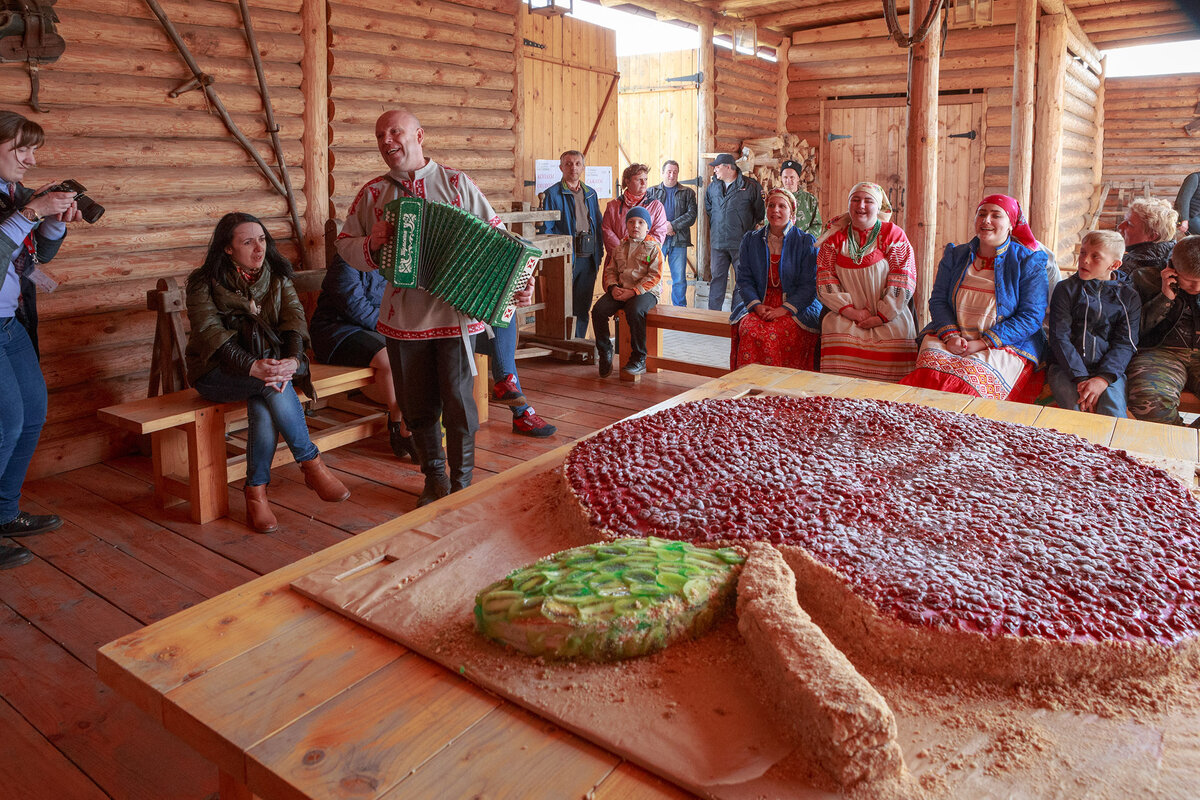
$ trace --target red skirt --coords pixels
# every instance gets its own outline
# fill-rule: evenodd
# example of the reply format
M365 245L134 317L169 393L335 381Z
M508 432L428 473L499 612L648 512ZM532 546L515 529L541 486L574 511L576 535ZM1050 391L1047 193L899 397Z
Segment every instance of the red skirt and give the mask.
M762 320L757 314L748 313L735 327L732 351L732 369L752 364L760 364L813 371L815 367L815 360L819 342L819 335L800 327L789 314L768 322ZM778 289L768 289L764 304L778 307L782 302L782 292Z

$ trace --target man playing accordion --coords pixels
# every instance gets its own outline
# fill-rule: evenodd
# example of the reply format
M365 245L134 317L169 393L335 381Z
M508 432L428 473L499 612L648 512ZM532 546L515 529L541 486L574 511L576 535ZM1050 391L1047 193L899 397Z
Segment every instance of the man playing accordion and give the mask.
M473 354L471 336L485 331L484 323L466 317L449 304L422 289L387 286L383 296L377 328L387 339L387 348L403 416L412 433L426 482L417 505L424 505L470 485L474 461L474 435L479 423L472 393ZM391 225L384 221L384 205L403 195L452 204L498 227L502 223L481 191L465 173L438 164L423 155L424 132L417 118L405 108L385 112L377 121L374 135L389 172L368 182L357 194L335 246L345 262L362 271L378 270L380 250L392 235ZM519 305L529 305L533 284L515 298ZM441 425L446 429L446 450L442 446Z

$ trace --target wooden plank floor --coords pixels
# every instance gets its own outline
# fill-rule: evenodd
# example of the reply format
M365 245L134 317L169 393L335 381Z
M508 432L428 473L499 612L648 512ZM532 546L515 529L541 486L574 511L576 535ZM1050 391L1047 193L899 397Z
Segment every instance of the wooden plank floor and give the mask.
M59 531L21 541L38 556L31 564L0 572L0 796L35 800L213 798L217 791L217 771L97 679L94 652L104 643L413 509L423 481L416 465L396 461L382 437L332 451L324 456L352 491L349 501L326 505L305 487L295 464L276 470L269 491L281 528L268 536L246 530L241 489L230 487L230 518L199 525L190 521L183 504L163 510L154 506L149 458L132 455L25 484L23 508L34 513L58 513L66 522ZM534 439L512 433L509 410L496 404L477 438L476 482L702 383L705 378L677 373L647 374L639 385L599 379L593 367L540 360L520 364L523 389L539 414L560 428L553 438Z

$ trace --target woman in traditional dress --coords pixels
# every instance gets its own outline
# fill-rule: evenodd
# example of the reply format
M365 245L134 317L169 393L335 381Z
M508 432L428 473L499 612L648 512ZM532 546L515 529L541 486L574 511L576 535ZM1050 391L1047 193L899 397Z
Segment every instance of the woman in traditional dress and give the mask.
M817 296L830 313L823 318L821 344L821 371L883 381L898 381L912 370L916 353L914 320L910 304L915 288L916 271L913 250L903 230L889 221L892 208L881 186L871 182L860 182L850 190L848 214L835 218L821 238L817 261Z
M334 503L349 497L348 489L323 463L318 449L309 436L304 413L293 384L298 383L313 397L305 349L309 339L304 310L292 281L293 269L258 219L248 214L234 212L222 217L214 231L204 263L187 278L186 304L191 328L185 355L188 377L202 398L215 402L246 401L248 430L247 473L244 488L248 526L266 534L279 526L269 505L266 491L278 438L281 434L303 473L306 484L324 500Z
M947 244L937 271L929 303L931 322L923 331L915 371L901 382L907 385L939 389L993 399L1005 399L1019 392L1045 354L1046 342L1043 327L1047 309L1047 257L1035 239L1016 200L1004 195L989 195L978 206L975 218L976 237L964 245Z
M794 225L795 201L793 194L785 189L777 188L768 193L766 200L767 226L744 235L740 247L740 259L736 277L740 300L730 315L734 333L731 351L731 368L754 363L810 370L815 368L821 306L816 297L816 251L814 238Z

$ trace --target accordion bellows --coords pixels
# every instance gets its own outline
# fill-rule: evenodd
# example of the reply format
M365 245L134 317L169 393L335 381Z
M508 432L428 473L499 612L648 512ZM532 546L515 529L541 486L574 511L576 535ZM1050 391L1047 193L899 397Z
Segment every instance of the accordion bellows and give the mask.
M499 327L508 327L516 311L514 298L530 281L542 252L528 241L501 228L493 227L467 211L452 205L411 197L401 197L385 205L384 219L393 225L393 236L384 246L381 256L381 272L396 288L420 288L443 300L468 317Z

